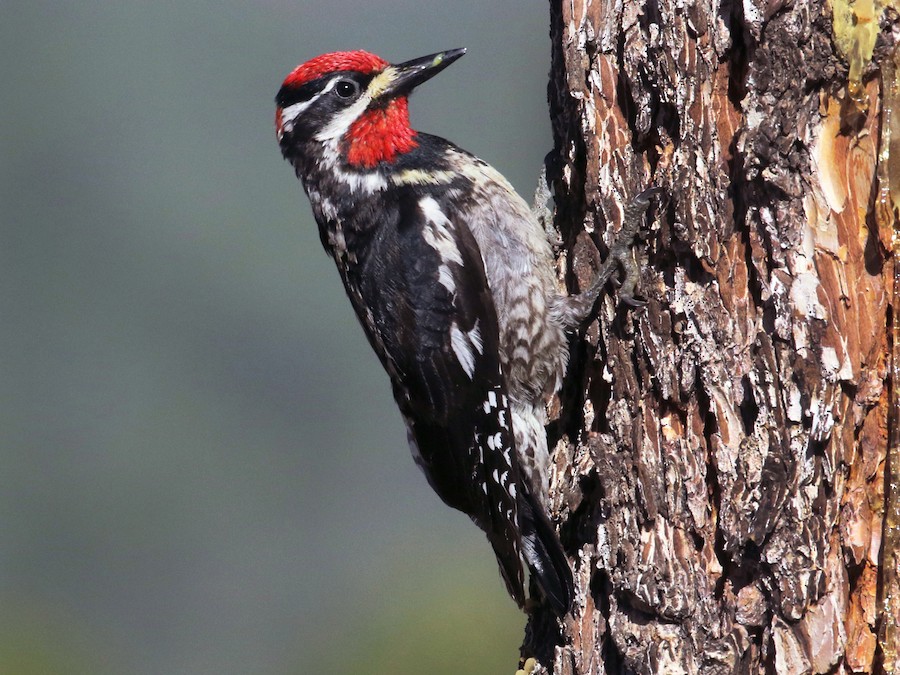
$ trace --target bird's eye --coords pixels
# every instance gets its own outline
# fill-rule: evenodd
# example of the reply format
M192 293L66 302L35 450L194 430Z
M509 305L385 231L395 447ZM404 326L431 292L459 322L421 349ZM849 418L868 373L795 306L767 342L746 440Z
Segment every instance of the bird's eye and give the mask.
M359 86L354 80L339 80L335 86L335 92L340 98L349 99L357 95L359 91Z

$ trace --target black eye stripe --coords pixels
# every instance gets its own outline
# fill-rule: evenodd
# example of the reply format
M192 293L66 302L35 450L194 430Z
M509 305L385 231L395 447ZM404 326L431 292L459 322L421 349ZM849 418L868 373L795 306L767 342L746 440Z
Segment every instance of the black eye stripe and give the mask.
M275 101L278 106L284 108L294 104L310 100L314 96L320 91L326 82L323 77L305 84L299 87L291 85L283 85L276 96Z
M319 93L332 81L337 73L331 73L300 86L290 85L282 86L275 98L276 104L282 108L309 100ZM365 75L357 73L347 72L342 80L354 82L358 85L359 91L363 91L375 74Z

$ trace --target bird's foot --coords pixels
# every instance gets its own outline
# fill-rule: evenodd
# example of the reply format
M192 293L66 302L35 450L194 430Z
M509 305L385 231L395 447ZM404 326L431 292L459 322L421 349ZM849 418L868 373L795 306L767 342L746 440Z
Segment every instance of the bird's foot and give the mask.
M665 193L662 188L653 187L640 192L625 208L622 227L610 249L609 256L601 268L600 275L608 278L620 267L622 272L618 296L620 301L632 307L642 307L648 303L637 293L640 269L635 259L633 247L642 227L644 214L651 205L651 198Z
M651 205L651 198L665 192L662 188L654 187L643 191L625 206L622 226L609 250L609 254L599 269L597 275L589 288L580 294L568 298L566 310L566 324L573 327L583 323L589 315L606 283L620 270L618 296L620 301L632 307L642 307L648 302L638 294L638 286L640 269L635 259L633 247L643 224L643 215Z

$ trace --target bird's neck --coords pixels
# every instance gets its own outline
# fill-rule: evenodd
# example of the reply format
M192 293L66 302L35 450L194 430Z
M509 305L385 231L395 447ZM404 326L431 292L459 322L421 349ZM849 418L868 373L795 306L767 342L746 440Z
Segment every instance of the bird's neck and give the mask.
M353 122L342 140L341 151L349 166L361 169L372 169L381 162L392 162L401 154L408 152L417 147L416 133L410 126L407 98L402 97L390 101L385 107L367 110Z

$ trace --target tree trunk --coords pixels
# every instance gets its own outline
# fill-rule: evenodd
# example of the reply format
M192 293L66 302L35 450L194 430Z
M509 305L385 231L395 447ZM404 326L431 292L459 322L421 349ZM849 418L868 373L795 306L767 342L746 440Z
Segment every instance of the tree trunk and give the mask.
M876 174L882 106L877 64L890 56L897 15L889 9L882 18L834 0L850 24L833 23L832 8L814 0L652 1L570 0L551 3L553 52L550 98L556 149L548 171L556 193L561 277L572 290L586 287L621 223L624 204L649 185L663 186L668 195L637 251L646 306L635 310L617 306L614 292L600 303L598 316L575 346L566 386L554 406L551 443L557 442L551 494L564 544L574 560L578 601L560 632L551 617L533 615L523 650L537 658L535 673L873 673L894 671L894 648L880 646L878 631L896 625L897 611L880 611L897 599L896 576L880 573L890 395L891 218L875 219L879 190ZM859 33L864 27L878 37L873 66ZM884 569L896 569L890 549Z

